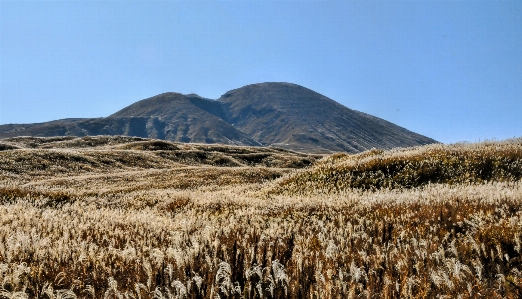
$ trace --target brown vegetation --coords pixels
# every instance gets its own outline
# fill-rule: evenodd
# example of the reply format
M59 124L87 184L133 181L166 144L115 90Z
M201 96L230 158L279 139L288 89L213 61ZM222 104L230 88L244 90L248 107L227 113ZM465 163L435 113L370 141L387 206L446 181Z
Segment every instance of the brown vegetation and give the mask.
M354 155L335 154L315 164L314 167L288 177L279 183L276 191L290 194L322 192L326 193L337 192L354 188L366 190L412 188L432 184L480 184L493 181L519 181L522 177L522 139L515 139L502 142L486 142L478 144L469 144L465 143L450 145L437 144L413 148L398 149L389 151L373 150Z
M7 150L0 153L0 298L520 298L522 294L522 184L520 180L522 144L516 140L465 145L433 146L385 152L369 152L354 156L338 154L324 158L310 168L299 170L282 167L288 161L314 161L316 157L278 150L202 145L163 144L148 140L134 140L126 142L98 145L93 148L75 147ZM211 164L212 155L221 155L238 164L230 165ZM182 151L186 151L184 158L173 158ZM56 142L82 143L76 139ZM267 158L277 165L270 168ZM207 158L195 158L199 152Z

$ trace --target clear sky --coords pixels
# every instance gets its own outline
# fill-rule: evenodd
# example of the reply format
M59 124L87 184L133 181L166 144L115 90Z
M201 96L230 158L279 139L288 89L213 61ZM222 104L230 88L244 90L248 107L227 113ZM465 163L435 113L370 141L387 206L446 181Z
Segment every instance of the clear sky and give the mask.
M227 91L249 84L274 81L296 83L325 95L350 108L371 114L445 143L522 137L522 1L199 1L0 1L0 124L42 122L61 118L103 117L139 100L165 92L195 93L215 100Z

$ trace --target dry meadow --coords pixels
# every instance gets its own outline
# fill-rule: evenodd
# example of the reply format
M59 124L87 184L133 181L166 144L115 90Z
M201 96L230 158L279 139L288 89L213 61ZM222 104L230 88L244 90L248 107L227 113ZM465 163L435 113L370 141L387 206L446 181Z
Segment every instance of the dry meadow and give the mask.
M170 298L522 298L522 139L473 144L435 145L386 151L373 150L359 154L308 155L280 149L197 144L183 144L137 138L100 136L79 138L15 138L0 140L0 298Z

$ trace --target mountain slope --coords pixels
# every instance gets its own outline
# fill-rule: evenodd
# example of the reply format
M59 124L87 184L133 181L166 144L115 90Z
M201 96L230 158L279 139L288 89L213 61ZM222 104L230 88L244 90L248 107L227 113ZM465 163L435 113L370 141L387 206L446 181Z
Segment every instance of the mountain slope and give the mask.
M146 136L139 136L182 142L211 143L218 143L244 145L260 145L260 144L219 117L212 113L222 114L221 105L215 101L202 98L196 95L184 95L177 93L167 93L137 102L109 116L108 119L127 119L137 117L147 118L147 123L145 126Z
M250 85L227 92L218 101L223 103L227 121L239 129L263 144L269 144L301 151L309 151L320 152L335 151L358 152L374 148L386 149L435 143L433 139L417 134L391 123L373 116L347 108L336 102L318 93L298 85L286 83L263 83Z
M286 83L262 83L249 85L227 92L217 100L206 99L194 94L186 95L170 92L139 101L105 118L81 119L66 119L37 124L9 124L0 126L0 138L23 136L37 136L42 137L61 136L114 135L134 136L169 140L178 142L217 143L239 145L275 146L305 152L325 152L344 151L354 153L373 148L386 149L428 144L436 141L405 129L386 121L364 113L352 110L318 93L298 85Z
M38 124L18 125L0 125L0 138L4 138L20 136L30 136L45 137L58 136L119 135L154 138L180 142L207 143L217 143L237 145L252 145L256 146L261 145L245 134L215 115L198 107L202 106L210 110L215 109L220 109L221 105L217 102L192 95L187 96L177 93L164 93L135 103L105 118L81 119L65 119Z

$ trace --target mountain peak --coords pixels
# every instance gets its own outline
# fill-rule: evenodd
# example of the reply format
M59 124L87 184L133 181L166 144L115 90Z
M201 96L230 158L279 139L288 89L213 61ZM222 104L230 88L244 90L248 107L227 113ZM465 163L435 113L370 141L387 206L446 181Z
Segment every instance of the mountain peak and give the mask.
M183 95L190 98L198 98L207 100L211 100L210 99L203 97L195 93L192 93L188 94Z
M376 117L350 109L321 94L299 85L285 82L265 82L245 86L226 92L217 100L210 100L193 93L184 95L180 93L170 92L160 94L137 102L105 118L64 120L38 124L0 126L0 138L24 135L39 136L51 136L70 135L74 136L97 135L123 135L154 138L183 142L214 143L245 145L270 145L305 152L331 152L335 151L358 152L374 148L386 149L427 144L437 142Z

